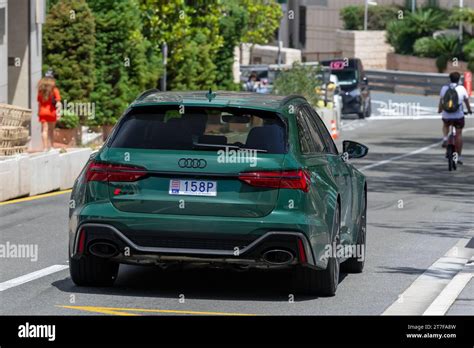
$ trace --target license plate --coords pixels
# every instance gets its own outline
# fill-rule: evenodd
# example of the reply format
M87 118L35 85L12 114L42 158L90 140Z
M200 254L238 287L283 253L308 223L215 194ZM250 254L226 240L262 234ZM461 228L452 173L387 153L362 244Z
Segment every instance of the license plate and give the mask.
M207 196L217 196L217 181L187 180L183 180L171 179L169 187L169 195L184 195Z

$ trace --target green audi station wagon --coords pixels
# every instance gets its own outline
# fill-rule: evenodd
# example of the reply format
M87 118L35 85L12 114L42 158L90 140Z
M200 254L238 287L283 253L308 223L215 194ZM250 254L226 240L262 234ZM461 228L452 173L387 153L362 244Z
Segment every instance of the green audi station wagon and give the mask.
M294 277L290 288L299 293L326 296L335 295L340 272L362 272L365 257L338 251L364 248L366 239L367 186L365 176L347 160L366 156L368 148L351 140L343 142L343 153L339 153L330 135L319 116L302 96L285 97L247 93L221 92L160 92L152 89L138 97L125 112L102 148L92 156L77 179L71 195L69 233L70 274L73 282L80 286L110 286L116 280L120 264L154 265L164 267L174 264L198 264L206 267L228 267L238 269L289 269Z

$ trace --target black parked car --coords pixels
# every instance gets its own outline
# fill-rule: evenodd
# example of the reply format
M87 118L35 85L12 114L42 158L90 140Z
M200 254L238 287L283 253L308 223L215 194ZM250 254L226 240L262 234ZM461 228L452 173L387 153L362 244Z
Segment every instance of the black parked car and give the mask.
M367 77L366 77L361 60L357 58L341 58L337 59L327 60L320 62L324 66L331 68L331 73L337 76L341 87L341 93L343 101L343 114L357 114L361 118L369 117L371 114L371 100Z

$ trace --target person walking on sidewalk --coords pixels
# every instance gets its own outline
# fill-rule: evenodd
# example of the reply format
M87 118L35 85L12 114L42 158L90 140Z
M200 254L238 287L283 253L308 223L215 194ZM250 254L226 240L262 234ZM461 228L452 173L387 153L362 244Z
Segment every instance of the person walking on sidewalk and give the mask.
M38 115L41 126L41 131L43 147L43 151L49 151L53 146L54 131L56 123L58 119L58 114L60 114L61 105L60 101L61 101L59 90L56 86L54 75L52 71L48 70L44 77L38 82L38 93L37 97L38 105Z
M442 146L446 148L448 134L450 125L456 128L456 146L459 156L458 163L463 164L461 155L462 151L462 129L464 128L465 122L463 107L464 102L468 113L472 115L472 111L470 107L469 98L468 94L464 86L459 85L460 77L461 75L457 72L452 72L449 76L451 83L442 87L440 94L440 100L438 109L438 113L442 113L443 129L442 127L443 135L443 142Z

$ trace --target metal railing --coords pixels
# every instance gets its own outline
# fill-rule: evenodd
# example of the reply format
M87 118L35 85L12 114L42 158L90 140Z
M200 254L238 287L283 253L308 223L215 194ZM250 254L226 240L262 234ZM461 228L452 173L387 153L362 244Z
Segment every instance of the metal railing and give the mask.
M370 89L378 91L384 91L396 93L420 94L425 95L439 95L441 87L449 82L449 74L431 73L421 73L404 71L384 70L366 70L365 72L367 77L368 77Z

